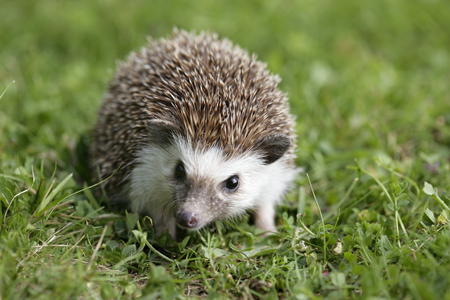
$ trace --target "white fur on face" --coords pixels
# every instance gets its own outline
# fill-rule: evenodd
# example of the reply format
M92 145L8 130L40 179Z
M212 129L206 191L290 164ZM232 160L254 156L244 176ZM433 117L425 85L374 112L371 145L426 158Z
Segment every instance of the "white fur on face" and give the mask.
M274 205L281 200L284 193L289 187L294 177L296 172L282 157L274 163L267 165L263 163L259 155L254 152L249 152L230 158L225 157L222 150L216 147L212 147L207 150L193 149L189 142L176 136L171 146L164 148L158 145L150 145L141 151L136 162L137 166L131 172L129 195L132 211L148 215L152 218L158 232L168 229L174 237L175 223L174 215L181 207L182 203L174 204L173 199L174 192L173 181L174 170L179 161L183 162L188 179L193 182L192 187L198 181L206 182L209 192L214 191L215 196L202 199L186 199L184 207L196 213L201 227L214 220L241 215L248 209L255 209L256 215L256 224L266 230L275 230L274 221ZM224 181L236 174L239 178L239 188L234 192L230 192L224 189ZM219 201L225 201L228 203L216 203Z

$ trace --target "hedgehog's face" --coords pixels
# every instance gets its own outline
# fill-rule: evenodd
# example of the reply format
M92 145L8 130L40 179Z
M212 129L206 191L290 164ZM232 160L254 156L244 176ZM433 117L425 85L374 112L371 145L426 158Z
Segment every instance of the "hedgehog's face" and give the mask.
M173 194L174 200L177 205L176 221L182 227L195 230L216 219L221 219L233 214L232 204L237 196L239 187L239 175L235 174L230 176L225 180L218 174L206 174L201 171L203 166L196 164L187 166L180 160L176 165L173 172L172 184L174 188ZM201 157L193 157L193 160L202 161Z
M277 165L272 163L277 160L273 157L263 156L260 150L251 151L231 157L226 157L220 148L214 147L207 149L195 148L182 138L176 138L173 144L173 157L171 173L168 178L172 190L173 200L176 207L175 215L178 225L188 229L195 230L200 228L211 222L241 215L248 210L264 204L266 197L272 198L271 193L282 193L286 187L284 183L280 186L272 176L276 176ZM269 158L274 160L268 162ZM285 152L285 148L281 155Z
M215 220L224 219L242 214L248 209L253 207L255 183L249 170L257 171L263 167L257 157L253 157L249 154L230 159L225 158L221 150L214 147L207 150L192 149L191 145L180 139L175 143L174 152L178 152L172 165L172 170L169 180L173 195L173 200L176 207L175 213L177 223L181 226L193 230L198 229Z

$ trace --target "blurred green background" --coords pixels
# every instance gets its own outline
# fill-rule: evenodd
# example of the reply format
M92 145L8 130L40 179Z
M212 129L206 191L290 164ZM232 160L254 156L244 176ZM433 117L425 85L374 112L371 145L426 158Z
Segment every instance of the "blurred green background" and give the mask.
M68 149L94 125L97 110L107 83L114 73L116 62L146 44L146 35L156 38L168 36L174 27L189 30L210 30L230 39L268 63L269 70L282 76L281 89L289 94L293 114L297 116L298 145L298 164L312 170L316 182L330 176L340 177L339 170L356 158L363 160L375 156L400 159L447 150L436 145L449 145L450 97L448 92L450 59L450 2L434 0L326 1L236 1L64 1L44 0L36 1L2 1L0 12L0 91L16 81L0 101L0 145L4 154L44 158L65 168L69 160ZM345 180L352 180L353 173Z
M66 299L77 298L129 299L139 296L170 299L177 294L182 298L194 287L199 297L214 296L247 298L350 299L447 299L449 288L450 235L442 209L450 198L450 0L305 0L301 1L261 0L196 1L42 0L0 0L0 95L15 80L0 100L0 298ZM117 220L95 219L97 213L111 217L110 210L103 210L90 190L74 195L84 183L87 158L84 152L105 89L115 70L117 62L146 44L147 35L156 38L169 36L174 26L186 30L209 30L229 39L268 63L268 68L283 79L279 87L289 95L292 113L297 116L298 151L297 163L309 173L317 200L317 205L304 172L297 178L297 186L277 210L278 234L263 240L253 238L253 229L245 221L238 223L241 232L233 230L212 234L208 229L191 236L191 240L180 248L153 239L154 244L169 247L163 252L183 263L183 268L174 268L143 248L131 234L139 218L134 215L114 216ZM298 233L312 252L295 256L299 246ZM262 251L252 259L236 250ZM302 221L310 236L295 221L296 214L304 214ZM344 255L335 253L338 239L342 239ZM320 235L330 236L327 247L320 246ZM226 255L214 260L212 249ZM422 192L425 181L436 187ZM317 223L323 211L325 223ZM356 158L361 167L355 171ZM68 173L75 172L75 182Z

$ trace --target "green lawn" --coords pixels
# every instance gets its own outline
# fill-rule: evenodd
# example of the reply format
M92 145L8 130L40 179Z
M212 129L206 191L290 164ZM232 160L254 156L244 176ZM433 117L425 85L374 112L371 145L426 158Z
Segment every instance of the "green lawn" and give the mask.
M141 296L145 299L203 298L276 299L450 299L450 2L445 0L311 1L206 1L171 1L16 0L0 2L0 94L5 91L0 100L0 299L129 299ZM259 231L244 218L235 224L220 224L190 235L181 243L170 244L167 236L155 238L148 222L133 215L111 210L106 201L95 197L86 183L86 147L107 82L112 78L117 60L146 44L146 36L166 37L174 26L188 30L210 30L230 39L268 63L269 69L283 78L281 89L289 94L292 113L297 116L298 152L297 164L305 170L297 179L295 188L277 210L279 234L262 239L258 237Z

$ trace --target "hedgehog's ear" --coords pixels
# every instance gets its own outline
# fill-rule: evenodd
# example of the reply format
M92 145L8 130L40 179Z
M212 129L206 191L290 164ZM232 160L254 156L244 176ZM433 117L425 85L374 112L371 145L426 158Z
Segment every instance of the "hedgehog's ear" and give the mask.
M152 138L155 142L156 143L163 147L167 147L172 144L176 130L176 128L173 123L166 121L154 119L149 121L148 120L147 127L151 134Z
M291 144L290 137L283 135L276 135L274 136L270 136L266 138L257 146L255 150L261 153L264 164L270 164L276 161L290 148Z

